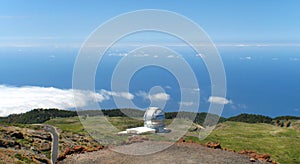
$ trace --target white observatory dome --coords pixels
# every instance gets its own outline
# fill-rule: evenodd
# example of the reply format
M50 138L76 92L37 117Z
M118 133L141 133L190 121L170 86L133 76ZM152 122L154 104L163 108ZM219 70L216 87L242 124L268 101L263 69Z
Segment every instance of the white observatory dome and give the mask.
M164 130L164 124L165 116L163 110L159 109L161 108L153 107L149 107L146 111L144 115L144 127L146 127L151 128L156 130L156 132L163 132Z

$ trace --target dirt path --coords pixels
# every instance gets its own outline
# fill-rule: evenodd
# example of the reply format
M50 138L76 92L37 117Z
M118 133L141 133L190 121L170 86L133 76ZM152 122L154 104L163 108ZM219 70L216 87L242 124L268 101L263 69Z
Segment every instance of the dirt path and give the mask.
M58 153L58 142L59 142L58 140L59 136L57 131L56 128L50 125L45 125L44 123L45 131L46 129L49 133L50 132L52 139L51 155L51 158L52 164L55 164L56 159L57 161Z
M54 126L45 124L34 124L32 125L36 125L44 127L44 131L45 130L50 133L52 139L51 150L51 163L54 164L56 162L58 155L58 147L59 137L59 133L58 133L56 128Z
M86 164L91 163L123 163L125 164L130 163L134 163L138 164L143 163L159 163L163 164L168 163L231 163L239 163L243 164L246 163L250 163L249 157L235 153L231 152L213 149L207 148L203 146L196 144L183 143L181 144L175 144L167 149L154 154L146 155L128 155L120 153L114 152L117 151L121 152L126 151L132 153L140 151L144 148L156 147L157 145L164 146L171 144L167 142L152 142L148 141L141 143L137 143L115 147L113 147L114 151L110 149L106 149L95 152L88 153L82 154L77 154L69 156L63 161L60 163L66 163L70 164L77 163L82 163ZM254 163L260 163L258 160Z

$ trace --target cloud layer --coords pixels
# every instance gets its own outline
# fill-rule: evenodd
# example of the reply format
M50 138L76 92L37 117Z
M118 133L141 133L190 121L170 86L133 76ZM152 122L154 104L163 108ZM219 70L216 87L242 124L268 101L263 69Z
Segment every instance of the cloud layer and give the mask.
M149 99L151 101L166 101L170 99L170 95L166 93L162 92L153 94L149 94L143 91L141 91L139 92L135 95L143 97L145 99Z
M102 89L100 91L101 95L102 95L109 99L109 96L124 98L130 100L134 99L134 95L128 92L115 92L109 91Z
M190 101L185 102L184 100L183 102L179 102L179 105L186 106L190 106L194 105L194 103Z
M210 96L208 100L208 102L212 103L225 105L228 104L232 104L233 102L232 101L225 98L224 97Z
M134 98L134 95L126 92L114 92L110 91L102 90L98 93L90 92L92 91L87 91L68 89L61 89L50 87L38 87L34 86L14 87L10 86L0 85L0 116L6 116L10 114L17 113L23 113L36 108L51 108L68 109L78 107L84 107L88 105L90 101L95 101L100 102L111 99L114 96L119 97L130 100ZM76 96L76 103L75 105L74 96Z

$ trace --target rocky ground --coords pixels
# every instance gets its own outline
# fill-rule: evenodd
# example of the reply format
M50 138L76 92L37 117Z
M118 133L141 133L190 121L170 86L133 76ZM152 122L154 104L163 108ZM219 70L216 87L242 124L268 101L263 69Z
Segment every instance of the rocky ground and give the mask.
M0 125L0 164L3 163L51 163L51 150L52 138L49 132L45 130L43 125L21 125L17 126L7 125ZM89 152L101 149L102 148L99 143L90 138L88 135L76 134L69 132L63 132L58 128L59 134L59 156L64 156L67 154L77 153L71 150L77 150L80 146L80 152L85 151Z
M137 142L120 146L112 147L93 152L80 154L73 154L69 156L64 160L59 162L68 164L79 163L89 164L98 163L137 163L223 163L243 163L250 163L250 156L242 155L237 153L221 150L223 149L212 149L198 144L192 143L177 143L173 144L169 142L163 142L146 141L142 142ZM168 148L162 151L158 151L157 153L146 155L127 155L130 154L147 154L147 150L153 150L159 148L168 147ZM256 160L255 164L256 163L262 163L264 162Z
M209 142L204 145L200 145L195 143L187 143L181 138L177 143L164 141L156 141L152 140L145 135L138 135L128 136L128 140L122 143L122 145L105 147L100 145L97 141L93 140L90 136L83 133L76 133L65 131L58 129L59 137L59 159L58 163L249 163L253 162L258 163L264 163L263 161L272 162L269 160L270 156L266 154L258 154L253 151L245 150L238 152L230 152L233 150L227 150L226 148L222 148L220 143ZM0 163L50 163L52 138L49 132L45 131L43 125L22 125L16 126L0 125Z
M101 146L98 142L94 140L87 134L80 134L69 132L61 132L60 130L59 141L59 155L62 155L67 149L74 148L77 146L79 146L83 147L88 151L92 151L97 150L99 146Z
M35 127L36 129L23 128L12 126L8 126L2 125L0 128L0 161L4 163L28 163L32 162L37 163L50 163L51 145L52 138L50 134L45 131L40 127Z

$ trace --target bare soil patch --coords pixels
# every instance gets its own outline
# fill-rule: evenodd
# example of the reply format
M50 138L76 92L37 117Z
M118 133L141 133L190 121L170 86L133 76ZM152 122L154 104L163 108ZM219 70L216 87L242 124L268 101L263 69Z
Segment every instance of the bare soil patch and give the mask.
M87 164L98 163L131 163L135 164L146 163L162 163L160 164L169 163L231 163L251 163L249 156L243 155L237 153L225 151L220 149L212 149L198 144L192 143L176 143L173 145L162 151L147 155L130 155L117 152L122 152L133 153L136 151L146 151L142 149L150 149L154 148L158 146L165 147L171 144L168 142L163 142L146 141L142 142L138 142L130 144L103 149L95 152L90 152L82 154L74 154L69 156L64 160L59 163L83 163ZM261 163L263 162L257 161L254 163Z

